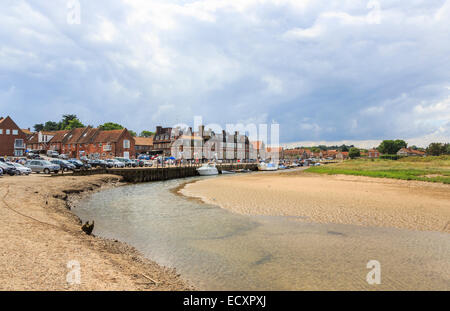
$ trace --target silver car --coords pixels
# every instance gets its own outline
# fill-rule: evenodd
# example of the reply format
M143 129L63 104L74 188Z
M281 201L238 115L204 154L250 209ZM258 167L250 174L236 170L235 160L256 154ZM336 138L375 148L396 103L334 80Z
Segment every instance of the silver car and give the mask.
M32 170L29 168L22 165L18 163L12 162L8 162L8 164L14 165L17 170L18 170L21 175L28 175L32 173Z
M44 160L30 160L24 165L29 168L34 172L38 173L42 172L46 174L55 173L55 174L59 172L60 168L60 166L56 164L52 164L51 162Z

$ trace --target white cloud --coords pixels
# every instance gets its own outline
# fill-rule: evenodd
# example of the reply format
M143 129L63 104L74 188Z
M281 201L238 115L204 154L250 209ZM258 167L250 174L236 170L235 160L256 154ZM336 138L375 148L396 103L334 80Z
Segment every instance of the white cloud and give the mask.
M278 120L281 128L281 141L314 140L373 140L385 138L412 138L448 135L448 89L450 81L450 41L449 1L437 0L402 2L395 0L380 1L380 24L373 22L374 7L368 7L368 1L224 0L171 1L135 0L81 1L81 25L68 25L66 1L45 2L18 0L0 11L0 90L9 90L11 84L15 86L14 94L6 97L5 113L16 114L17 122L25 127L51 119L59 120L61 112L78 113L85 122L96 125L106 121L119 122L135 130L150 129L159 124L190 123L195 115L201 114L206 123L235 123L239 120Z

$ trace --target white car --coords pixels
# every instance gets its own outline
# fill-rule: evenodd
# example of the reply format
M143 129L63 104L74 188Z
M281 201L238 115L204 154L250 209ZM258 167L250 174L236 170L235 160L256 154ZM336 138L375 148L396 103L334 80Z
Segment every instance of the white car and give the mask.
M20 173L20 175L28 175L32 173L32 170L29 168L22 165L18 163L10 162L7 163L14 165L16 168Z
M114 159L107 159L106 162L110 163L114 166L112 167L119 168L123 168L125 167L125 163Z

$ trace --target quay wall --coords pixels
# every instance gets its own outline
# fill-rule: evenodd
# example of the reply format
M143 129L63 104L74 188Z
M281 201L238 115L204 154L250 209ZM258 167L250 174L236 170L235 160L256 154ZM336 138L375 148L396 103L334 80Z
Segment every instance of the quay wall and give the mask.
M125 182L137 183L155 181L160 181L181 178L197 176L198 174L196 170L199 166L175 166L177 167L137 168L120 168L100 169L84 170L76 171L72 174L75 176L79 176L99 174L110 174L122 176ZM222 171L241 170L257 170L257 164L238 163L240 164L219 164L216 166L221 174Z

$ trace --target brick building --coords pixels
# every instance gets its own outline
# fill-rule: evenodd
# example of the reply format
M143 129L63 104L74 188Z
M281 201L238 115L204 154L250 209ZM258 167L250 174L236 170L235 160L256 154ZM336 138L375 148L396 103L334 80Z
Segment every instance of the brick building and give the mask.
M65 154L72 158L77 158L84 156L91 158L109 158L118 157L135 158L135 141L133 136L125 129L107 131L103 131L97 128L89 127L84 128L77 128L70 130L50 132L43 132L41 136L43 141L46 140L44 136L51 137L48 141L39 143L40 137L37 133L30 138L28 145L30 149L36 146L41 149L58 151L61 154Z
M0 117L0 156L14 156L19 157L24 156L26 148L26 135L8 115L6 118Z
M153 149L153 136L151 137L135 137L135 150L136 154L145 154L150 153Z
M379 158L380 156L380 152L376 149L371 149L369 150L368 151L368 158Z

